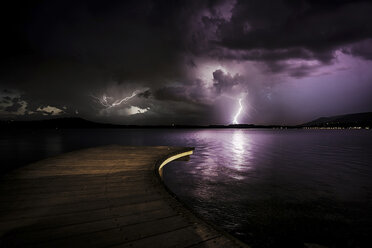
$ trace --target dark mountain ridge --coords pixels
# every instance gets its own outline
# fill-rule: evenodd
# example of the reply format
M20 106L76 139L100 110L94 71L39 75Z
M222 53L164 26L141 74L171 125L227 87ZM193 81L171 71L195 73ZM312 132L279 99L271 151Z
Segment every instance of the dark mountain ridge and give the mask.
M206 125L208 126L195 125L124 125L94 122L80 118L61 118L27 121L16 121L6 120L0 121L0 128L5 129L30 128L53 128L57 129L64 128L218 128L291 128L325 127L341 127L345 128L352 127L362 127L360 128L372 127L372 112L367 112L365 113L359 113L326 117L321 117L315 120L299 125L294 126L274 125L237 124L223 125Z
M308 127L371 127L372 125L372 112L366 112L364 113L358 113L342 115L327 117L321 117L317 119L307 123L305 123L299 126Z

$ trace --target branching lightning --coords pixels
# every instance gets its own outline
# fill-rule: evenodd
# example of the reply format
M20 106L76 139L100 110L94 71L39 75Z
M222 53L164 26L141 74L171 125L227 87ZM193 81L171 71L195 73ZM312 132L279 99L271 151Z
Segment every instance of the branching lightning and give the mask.
M118 100L113 100L113 97L109 97L104 94L102 97L97 97L92 95L93 98L97 100L101 105L108 109L109 108L115 107L121 104L126 102L136 96L141 91L137 90L133 92L132 95Z
M239 99L239 104L240 106L238 111L234 117L233 122L233 124L238 124L238 121L237 120L239 116L240 115L243 108L241 101L242 101L242 98Z

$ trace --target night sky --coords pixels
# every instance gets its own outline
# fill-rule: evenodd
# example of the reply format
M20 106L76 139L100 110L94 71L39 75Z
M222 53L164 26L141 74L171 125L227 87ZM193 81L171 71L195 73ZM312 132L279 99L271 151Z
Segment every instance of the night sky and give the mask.
M367 1L267 1L263 0L245 1L139 1L38 1L8 1L1 6L1 28L0 119L27 120L62 117L80 117L95 121L125 124L231 124L239 108L239 99L242 99L243 109L237 123L274 124L299 124L323 116L372 111L372 3Z

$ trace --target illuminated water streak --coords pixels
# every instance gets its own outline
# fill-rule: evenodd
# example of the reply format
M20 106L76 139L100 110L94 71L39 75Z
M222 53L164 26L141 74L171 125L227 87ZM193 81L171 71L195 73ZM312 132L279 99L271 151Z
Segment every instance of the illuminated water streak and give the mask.
M238 111L234 117L233 122L233 124L239 124L237 120L239 116L240 115L243 108L242 103L241 104L242 99L240 97L239 102L239 104L240 106Z

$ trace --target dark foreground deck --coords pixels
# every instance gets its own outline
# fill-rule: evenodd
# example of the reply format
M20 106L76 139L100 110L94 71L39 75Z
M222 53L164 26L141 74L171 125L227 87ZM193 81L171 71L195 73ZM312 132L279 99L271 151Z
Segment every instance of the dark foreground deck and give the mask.
M0 179L0 247L245 247L245 245L221 232L217 231L196 217L166 191L157 173L159 166L176 158L189 155L193 150L189 148L108 146L72 152L40 161L12 172Z

